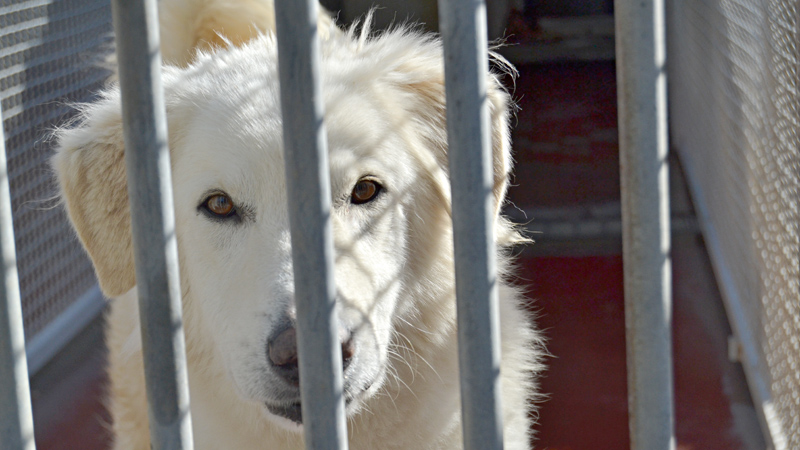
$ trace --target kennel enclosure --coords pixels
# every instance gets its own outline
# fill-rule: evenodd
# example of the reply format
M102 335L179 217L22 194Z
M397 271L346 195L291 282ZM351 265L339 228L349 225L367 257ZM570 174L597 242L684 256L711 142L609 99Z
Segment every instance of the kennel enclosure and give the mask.
M753 396L760 410L763 428L774 450L800 448L800 295L798 291L798 95L798 38L796 1L778 0L759 2L748 0L667 1L666 29L668 37L667 67L669 83L671 143L684 163L738 346L736 351L745 367ZM71 111L66 101L90 101L109 74L96 57L110 46L110 6L102 1L5 1L0 7L0 85L17 256L29 371L34 372L104 307L90 265L55 201L41 201L51 196L46 129L66 122ZM18 345L7 357L18 362L22 356ZM33 446L32 436L22 433L21 445ZM16 342L1 335L3 342Z

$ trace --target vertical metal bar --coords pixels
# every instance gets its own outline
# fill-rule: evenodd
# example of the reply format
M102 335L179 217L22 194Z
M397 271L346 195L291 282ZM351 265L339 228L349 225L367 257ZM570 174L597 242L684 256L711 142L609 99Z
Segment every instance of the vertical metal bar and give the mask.
M6 159L5 140L2 125L2 115L0 112L0 256L2 260L3 279L0 285L0 450L35 450L27 364L25 348L23 323L17 269L10 193Z
M156 0L113 0L112 6L123 108L125 153L137 282L152 449L193 449L184 339L181 314L181 296L171 179L165 108L160 75L161 59L159 45Z
M499 449L503 448L500 396L500 357L497 283L493 212L494 208L492 150L487 85L488 58L485 4L483 0L439 0L440 27L444 45L449 159L452 193L460 372L464 449Z
M644 1L615 0L615 11L621 175L628 381L631 449L658 450L675 448L671 335L671 277L667 147L666 72L666 44L663 0Z
M347 440L342 383L342 360L335 309L335 286L333 276L333 244L330 220L331 200L326 134L323 117L323 101L321 93L319 42L317 32L317 0L282 0L275 3L287 185L294 273L299 367L302 410L306 449L347 449Z

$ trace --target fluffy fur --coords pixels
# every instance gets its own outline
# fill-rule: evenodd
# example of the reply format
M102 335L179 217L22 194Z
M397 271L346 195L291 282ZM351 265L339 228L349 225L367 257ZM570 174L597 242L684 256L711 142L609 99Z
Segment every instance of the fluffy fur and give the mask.
M456 449L461 447L451 216L449 202L442 52L438 39L402 28L375 36L339 30L326 15L321 15L322 78L330 156L336 262L337 309L341 331L351 334L355 352L345 372L350 449ZM175 65L163 69L168 121L194 436L197 449L301 449L300 426L266 406L296 402L297 388L281 378L270 364L266 344L279 328L294 319L293 278L287 212L276 47L271 31L274 21L269 2L258 0L164 0L161 5L164 54ZM127 195L119 92L113 85L94 103L83 107L77 126L59 132L54 167L69 216L93 262L104 294L114 298L108 318L107 342L110 350L109 406L112 411L115 449L149 449L149 441ZM541 343L520 303L520 291L505 281L500 286L502 396L506 449L523 449L529 446L535 374L540 370ZM496 212L502 206L511 166L508 120L509 98L493 74L487 73L493 140ZM498 212L495 223L501 273L508 271L507 247L521 238ZM236 206L234 218L211 217L203 207L214 193L226 193ZM367 176L383 187L373 201L359 205L350 200L354 185Z

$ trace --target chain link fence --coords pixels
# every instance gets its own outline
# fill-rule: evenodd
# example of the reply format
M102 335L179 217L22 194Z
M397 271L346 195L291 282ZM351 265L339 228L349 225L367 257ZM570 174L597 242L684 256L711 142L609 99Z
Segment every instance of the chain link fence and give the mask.
M91 100L108 75L97 58L111 45L111 6L107 1L89 0L1 0L0 5L0 93L7 152L21 293L23 304L26 340L30 341L96 284L93 269L55 196L56 191L48 161L53 152L47 137L54 128L67 122L74 109L71 104Z
M742 346L742 361L765 429L775 449L800 449L800 293L798 289L798 215L800 164L798 153L798 42L798 3L794 0L686 0L669 2L669 63L672 142L684 162L703 225L705 238L714 263L733 328Z

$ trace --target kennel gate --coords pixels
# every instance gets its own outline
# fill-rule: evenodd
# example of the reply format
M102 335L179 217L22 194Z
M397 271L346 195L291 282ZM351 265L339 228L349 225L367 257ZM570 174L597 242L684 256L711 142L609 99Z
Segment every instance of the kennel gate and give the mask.
M135 245L149 398L159 402L149 402L153 448L192 448L182 329L170 327L180 322L178 273L164 109L160 83L155 0L138 2L114 1L113 11L117 32L121 88L123 92L129 189L132 208L143 213L133 215L134 243L155 242L154 246ZM495 370L499 365L494 250L491 225L491 150L483 73L487 67L485 5L479 1L440 1L445 50L448 109L448 136L450 140L458 303L459 340L465 448L480 449L503 448ZM294 267L331 267L332 251L330 232L324 224L330 200L325 171L325 149L324 128L315 126L322 118L316 67L316 2L278 1L276 7L281 65L282 96L294 91L293 98L306 98L304 102L282 102L287 152L301 161L318 160L319 166L287 164L288 180L308 179L308 185L320 188L312 193L289 185L290 204L300 206L291 212ZM346 448L343 405L336 393L341 390L340 351L330 314L298 314L300 355L316 352L326 363L324 372L301 357L300 363L306 374L324 373L320 383L303 383L303 402L316 407L303 409L307 416L305 431L308 445L313 448ZM3 391L18 393L17 398L0 405L4 447L34 449L18 294L14 296L16 282L9 204L2 204L0 223L7 287L0 330L3 342L14 345L0 347L1 367L14 367L14 372L0 370ZM669 296L664 277L669 263L662 257L669 241L663 237L669 225L663 219L665 169L662 164L663 129L655 127L656 152L642 156L658 167L655 182L631 190L657 200L642 202L631 196L630 208L655 207L655 215L638 217L659 217L663 220L630 222L634 230L645 226L658 237L656 249L635 245L644 252L637 257L652 263L626 263L626 280L643 279L636 270L649 267L658 280L654 293L638 292L662 310ZM640 94L655 102L643 112L626 116L620 128L641 129L627 119L644 116L663 127L663 76L641 70L640 64L651 64L660 38L650 33L649 47L636 54L620 50L620 70L641 81L641 91L619 101L631 107ZM656 439L642 448L671 448L672 439L671 395L658 399L630 398L642 416L659 409L667 420L643 433ZM670 362L667 318L661 317L659 325L633 329L634 343L655 342L656 349L631 353L633 357L656 354L660 365ZM658 23L660 1L639 10L619 0L616 7L626 12L618 22L618 34L635 33L636 23ZM331 270L313 269L295 272L324 274L322 282L296 279L298 310L311 306L302 289L317 286L320 291L307 295L326 300L328 306L334 301ZM632 133L620 143L632 149L644 148L642 142L654 137ZM649 388L671 393L670 380L662 378ZM646 372L630 367L637 380L645 379ZM323 331L310 339L303 338L310 328ZM315 229L302 230L297 223L315 223ZM631 180L648 181L650 177L632 175ZM136 208L145 202L162 208ZM632 421L632 435L643 426ZM315 220L297 220L302 215L317 216ZM302 166L311 167L310 174L300 174ZM622 50L635 41L619 42ZM328 392L307 392L321 386Z

